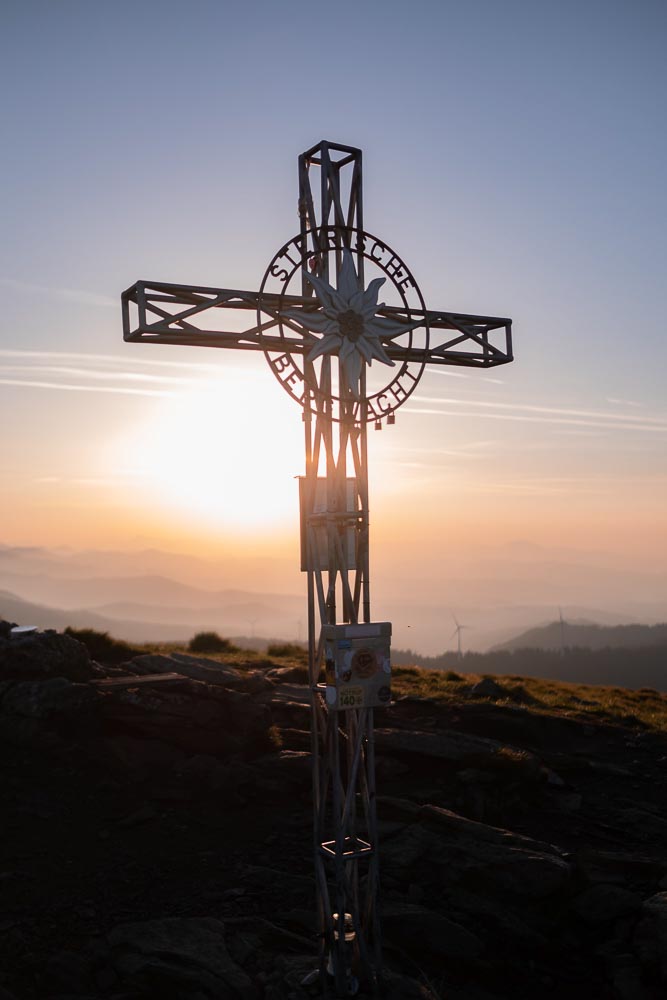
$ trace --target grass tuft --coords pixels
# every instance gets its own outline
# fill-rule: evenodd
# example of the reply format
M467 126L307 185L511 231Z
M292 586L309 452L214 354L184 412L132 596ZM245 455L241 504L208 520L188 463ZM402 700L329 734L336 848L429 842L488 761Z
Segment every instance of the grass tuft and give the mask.
M228 639L222 637L216 632L210 631L197 633L188 644L188 651L195 653L212 653L237 652L237 647Z

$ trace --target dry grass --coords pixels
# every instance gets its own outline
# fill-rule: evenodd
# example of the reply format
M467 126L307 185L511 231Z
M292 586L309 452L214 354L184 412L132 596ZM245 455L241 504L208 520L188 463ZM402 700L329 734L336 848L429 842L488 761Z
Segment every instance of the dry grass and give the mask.
M499 697L474 699L502 705L523 705L535 713L559 714L568 717L616 723L632 728L667 732L667 694L648 688L634 690L618 687L572 683L515 675L492 676L503 692ZM392 674L392 689L394 697L413 697L454 704L471 699L470 688L486 675L457 673L451 670L433 670L416 667L394 667ZM303 668L308 658L305 650L286 644L275 649L274 654L242 649L205 654L207 658L242 669L266 669L290 666ZM160 643L133 646L130 654L187 652L184 643Z
M507 705L526 705L532 712L555 713L576 718L588 718L622 724L629 727L667 732L667 695L651 689L628 690L624 688L570 683L527 677L509 675L492 677L504 692L500 697L479 699ZM409 696L429 699L440 702L457 703L470 698L470 689L482 676L474 674L458 674L408 667L396 667L393 672L393 696Z

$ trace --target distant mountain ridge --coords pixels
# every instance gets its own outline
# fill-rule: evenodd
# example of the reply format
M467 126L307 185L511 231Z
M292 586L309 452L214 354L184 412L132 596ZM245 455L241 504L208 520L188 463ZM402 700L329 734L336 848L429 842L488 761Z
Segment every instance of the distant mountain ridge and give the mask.
M192 628L187 625L125 621L108 618L87 609L66 609L56 608L27 601L7 591L0 591L0 618L21 625L34 625L41 629L55 629L62 632L68 625L80 628L90 628L110 633L116 638L134 642L159 641L187 641L192 635Z
M247 552L217 550L204 557L146 547L136 550L0 545L0 588L33 605L67 611L67 623L84 628L94 614L110 622L102 629L134 641L168 640L210 628L224 635L276 636L288 642L305 635L307 614L304 576L299 572L296 539L293 552L263 550L249 541ZM605 625L626 625L636 622L661 623L667 608L667 575L657 559L652 568L618 564L613 555L522 544L479 547L472 542L447 551L447 557L435 567L398 561L388 545L378 550L373 571L373 611L378 620L392 620L394 646L433 656L452 646L453 613L466 628L461 638L464 650L484 651L512 641L524 632L552 622L560 606L566 619L580 624L583 619Z
M528 649L558 650L562 648L577 648L597 650L609 648L634 648L652 646L667 646L667 624L646 625L642 624L604 625L594 623L562 622L556 621L547 625L530 629L511 639L492 647L492 651Z

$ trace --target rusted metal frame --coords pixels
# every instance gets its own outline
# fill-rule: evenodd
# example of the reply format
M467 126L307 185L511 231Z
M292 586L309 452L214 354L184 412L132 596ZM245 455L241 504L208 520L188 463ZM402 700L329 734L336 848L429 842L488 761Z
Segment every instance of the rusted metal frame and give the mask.
M345 218L342 207L340 191L340 166L333 167L329 159L329 183L332 190L332 204L334 212L334 226L341 227L344 231L345 225Z
M323 572L317 566L314 570L314 578L316 589L318 608L321 624L327 621L327 597L324 590ZM315 528L311 525L308 530L311 536L311 542L313 553L319 556L319 544L318 546L319 537Z
M257 309L260 297L259 292L236 288L218 288L208 285L181 285L167 282L147 281L138 281L122 293L121 299L136 301L135 295L141 288L148 299L152 299L154 295L148 291L152 289L168 297L163 300L155 296L158 301L182 302L189 305L200 295L213 295L221 298L240 300L233 308ZM450 310L422 309L410 309L410 315L425 317L431 327L448 327L459 330L464 324L475 326L480 325L492 330L511 326L513 320L500 316L483 316L476 313L457 313ZM277 293L265 293L261 296L262 302L276 306L283 303L306 306L312 303L312 295L308 294L310 287L307 283L303 295L293 295ZM381 316L407 316L408 312L404 306L384 306L377 314ZM210 303L214 308L225 308L217 303Z
M367 532L363 531L367 519L367 511L364 506L363 497L363 484L367 479L361 464L359 449L359 439L361 432L361 427L357 425L356 432L352 437L350 447L355 474L356 498L358 503L357 512L357 520L355 536L355 569L354 602L357 619L359 622L360 615L362 584L364 578L365 552L367 541Z
M272 320L259 327L240 332L207 331L193 327L191 331L187 330L180 332L169 328L162 330L155 323L149 331L137 329L124 336L125 342L137 342L210 347L220 349L231 348L248 351L283 350L296 354L303 354L310 349L310 344L304 345L303 341L284 337L279 339L262 339L262 333L276 326L277 320ZM467 364L471 367L490 367L508 363L513 360L512 355L489 343L486 350L473 353L448 349L441 345L430 348L425 363L463 365ZM403 362L412 361L420 362L424 360L424 350L385 344L385 349L391 360ZM456 343L462 343L469 338L456 338Z
M337 494L337 508L347 513L347 456L354 425L346 412L344 419L339 423L338 436L338 460L336 464ZM338 554L341 576L343 603L343 620L356 622L356 615L353 597L349 584L349 570L347 555L347 534L348 524L344 523L345 545L338 533ZM344 410L347 404L343 404Z
M369 926L376 917L376 898L377 880L372 877L373 866L377 852L376 840L371 834L372 827L368 820L366 771L367 763L363 749L363 734L362 736L362 765L360 770L362 798L366 818L367 836L372 848L370 854L365 856L364 861L369 865L364 896L363 908L360 900L358 876L351 887L354 901L352 911L361 965L370 981L374 982L381 967L377 954L371 960L368 938ZM366 731L368 727L368 720L366 720Z
M136 301L138 313L139 317L143 316L145 320L146 314L146 296L145 289L137 286L136 297Z
M197 306L217 308L225 307L230 308L237 308L256 309L258 297L257 293L234 289L211 289L207 291L188 289L188 286L182 287L179 297L166 289L151 283L143 283L148 301L152 302L175 303L189 303ZM276 302L280 300L280 296L275 295Z
M355 831L352 825L355 817L354 802L356 791L360 765L362 758L362 742L364 735L364 726L359 724L360 720L354 710L350 710L351 714L347 722L347 728L350 738L348 744L348 768L347 787L340 822L343 840L347 835L354 836Z
M453 346L463 340L470 340L479 345L485 352L489 347L488 336L489 330L485 325L479 332L454 321L452 321L453 328L458 330L462 336L450 342Z
M473 314L462 314L450 311L434 310L412 310L413 314L425 315L431 328L443 328L462 329L469 327L481 326L491 330L511 327L512 320L508 318Z
M418 348L402 348L396 347L386 353L396 362L411 362L440 365L446 364L465 365L468 358L470 367L480 367L480 362L483 362L483 367L491 367L507 363L513 359L499 350L491 356L487 356L482 352L478 350L474 352L452 351L437 353L431 347L424 358L425 352Z
M308 237L310 236L314 253L318 255L322 253L323 248L321 240L321 235L317 226L317 217L309 175L308 165L304 164L303 170L300 174L300 188L299 207L301 218L301 235L306 251L308 246ZM314 289L303 287L303 295L314 296ZM302 285L307 285L306 280L302 277Z
M326 744L326 736L328 721L326 710L324 703L324 696L322 692L322 688L318 686L315 690L317 696L314 701L318 722L318 726L321 739L321 746ZM317 661L321 663L321 658Z
M367 921L373 942L375 955L375 964L378 971L381 967L381 937L377 894L379 886L379 861L377 819L377 801L375 779L374 709L370 707L367 730L366 759L367 763L366 772L368 780L369 824L369 839L374 848L369 861L369 876Z
M335 542L335 549L338 560L343 602L344 616L346 621L351 622L355 622L353 595L349 583L346 553L343 544L339 531L336 529Z
M348 746L348 783L345 804L341 824L343 834L355 842L357 837L356 818L356 800L357 788L360 788L366 821L367 833L373 853L375 853L375 840L370 837L371 824L369 820L368 801L368 785L365 772L367 764L364 751L364 741L367 736L370 709L362 709L358 711L352 709L349 714L353 717L348 724L348 731L355 736L350 739ZM359 858L347 862L347 893L351 904L349 908L352 917L356 935L355 943L359 953L359 959L364 973L370 980L374 980L374 970L365 938L365 930L360 901L358 871ZM364 910L364 914L368 907L369 901L367 889ZM370 909L374 910L372 898Z
M337 152L348 154L347 161L353 159L355 154L357 154L361 151L357 148L345 144L331 143L320 141L308 150L302 155L309 160L316 163L318 162L317 157L318 152L320 152L323 145Z
M261 335L280 323L299 334L298 338L281 337L280 345L295 353L304 354L310 349L312 337L304 340L303 331L298 322L282 316L278 310L279 305L301 306L306 309L314 305L313 300L302 296L267 296L262 299L262 307L273 318L259 326L255 325L244 331L207 331L186 322L186 318L202 314L210 309L256 309L259 299L258 293L227 289L199 288L194 291L216 296L213 300L198 301L195 293L184 295L183 286L173 286L180 296L188 301L189 308L179 313L170 313L157 305L157 301L177 303L177 298L147 293L147 288L157 287L140 282L123 294L123 312L124 338L128 341L148 341L166 343L185 343L193 346L232 347L248 350L262 350L278 346L275 339L264 340ZM461 335L430 348L429 359L432 363L465 364L468 357L470 365L476 367L477 358L483 359L487 366L505 363L511 359L511 322L494 317L475 317L461 314L428 312L424 314L428 318L431 329L457 329ZM421 352L416 348L402 347L387 342L385 349L392 360L418 360ZM487 334L502 328L506 342L505 350L491 343ZM139 324L135 330L130 329L129 301L136 302L139 314ZM454 352L452 348L464 342L472 342L482 349L480 353ZM378 314L389 316L405 315L405 311L395 307L385 307ZM147 311L159 315L163 322L147 322ZM184 339L173 325L182 325ZM471 321L482 328L477 330L467 324ZM416 319L415 328L419 327L418 313L412 312ZM160 290L168 287L163 283Z
M207 286L192 286L140 281L121 294L123 302L132 301L137 302L138 294L143 291L145 301L180 302L189 306L194 302L201 303L197 296L204 295L216 296L203 308L221 308L257 310L260 300L259 292L236 289L224 289ZM507 318L457 313L446 311L411 309L409 314L416 318L416 327L426 318L431 328L446 328L466 331L479 325L489 331L504 328L508 334L511 327L511 320ZM262 305L277 307L282 305L307 307L311 305L318 309L309 285L301 296L287 294L267 293L261 296ZM409 317L404 306L385 306L377 314L389 318ZM179 314L172 314L175 320Z
M350 811L348 807L351 791L353 796L356 789L356 774L352 774L355 753L356 739L356 712L348 708L344 713L344 723L346 767L346 779L342 786L342 796L339 815L335 819L338 828L336 838L336 852L343 852L347 840L354 851L356 846L352 839L353 834ZM349 872L346 868L346 894L349 887Z
M336 832L334 864L334 869L338 918L338 934L334 952L336 956L334 963L334 972L337 992L341 993L345 989L346 983L344 925L344 919L347 906L345 887L345 861L343 853L343 844L340 838L341 830L340 821L343 787L340 769L340 745L339 726L331 726L331 739L329 745L329 756L331 760L333 808L333 821Z
M328 174L329 158L327 144L322 142L320 152L320 218L318 226L320 253L320 275L328 281L329 275L329 268L328 255L325 251L328 243L326 230L331 209L330 200L331 195L330 190Z
M362 756L361 741L357 753L348 758L348 786L343 807L345 814L341 816L341 797L343 790L340 762L340 739L347 739L349 756L356 741L341 730L337 712L327 711L328 733L326 756L328 760L327 771L331 775L333 816L336 850L333 858L338 918L337 937L334 931L330 897L325 896L326 885L320 887L320 896L324 903L324 918L327 923L326 936L333 960L333 968L337 993L347 992L347 976L344 933L345 912L352 911L354 926L361 931L357 862L346 860L343 854L346 831L356 800L357 777ZM347 513L347 452L358 455L356 433L351 434L348 421L343 419L334 437L331 403L317 400L317 451L323 444L325 449L327 482L327 509ZM329 585L325 620L336 623L335 606L332 600L332 583L335 594L338 574L345 605L354 604L354 598L350 592L346 550L338 530L340 523L347 524L346 517L329 519ZM320 228L328 221L332 206L340 213L340 187L337 182L340 160L333 166L325 143L319 145L322 174L331 176L321 178L322 198ZM328 400L331 387L331 368L322 367L319 391ZM364 964L368 968L366 943L361 937L357 944ZM347 730L354 730L354 722L346 712ZM337 248L337 272L342 260L339 246ZM314 236L313 241L316 248L324 244ZM326 801L321 801L321 815L326 812ZM352 182L350 201L354 198L355 186ZM353 150L348 160L354 160ZM337 222L343 218L338 213ZM328 266L328 254L324 263Z
M318 807L316 818L317 836L318 844L317 846L318 856L322 857L321 845L328 839L327 832L327 813L329 805L329 794L332 783L331 759L328 751L332 737L328 726L327 731L327 738L322 748L322 785L321 783L322 795Z
M239 335L217 333L211 336L207 335L205 331L197 331L196 335L186 336L176 333L159 333L154 335L140 334L125 338L127 342L150 344L160 344L194 346L218 349L235 349L247 351L263 351L263 346L258 342L245 343L234 338Z
M320 940L319 944L320 978L321 982L326 984L326 967L329 954L333 946L333 931L329 914L331 914L331 904L324 860L318 852L315 863L316 881L316 893L318 900L318 915L320 919Z
M504 354L498 357L485 357L483 353L479 352L473 353L461 351L448 351L446 354L436 355L428 359L428 364L436 366L448 366L478 368L488 368L497 367L512 362L513 358L505 355Z
M354 160L353 172L351 182L350 202L348 207L347 228L351 229L355 228L359 230L363 230L363 221L361 217L361 151L358 156Z
M360 742L359 713L353 709L346 712L346 730L348 735L347 748L347 785L340 825L343 832L343 838L349 837L349 841L355 851L357 846L356 802L357 774L359 768ZM356 860L347 861L345 873L346 881L345 890L349 901L348 906L354 925L358 925L358 865ZM355 940L355 951L363 951L363 943Z
M465 333L436 345L432 345L429 350L429 353L445 352L455 347L460 344L472 339L469 333Z
M331 358L328 356L323 359L320 375L320 388L324 401L322 413L320 421L325 449L326 473L326 501L327 511L331 510L335 498L336 470L336 460L334 452L334 424L331 419L330 404L329 400L331 392ZM334 625L336 621L336 581L338 573L333 534L334 529L332 523L328 521L327 528L327 544L328 554L327 613L326 622Z
M363 437L365 425L357 425L357 431L351 442L351 451L354 468L358 505L358 511L357 528L355 540L356 560L354 595L354 601L358 622L360 617L362 590L366 576L366 569L368 561L368 511L367 506L368 494L367 471L362 462L359 444L359 439Z
M152 298L145 308L144 315L146 311L159 315L162 320L167 320L167 326L173 323L177 324L183 328L185 332L189 331L199 333L203 332L200 328L186 322L186 318L191 315L200 313L209 306L191 308L182 312L177 315L172 314L154 303L156 302ZM145 316L143 327L146 333L151 333L159 326L161 321L153 323L148 322Z
M362 546L363 560L361 569L363 578L362 590L363 610L363 621L367 623L371 621L370 596L370 564L369 551L370 545L369 512L368 463L367 440L367 420L363 420L360 429L360 464L362 471L359 481L359 489L363 514L362 527ZM365 394L365 371L363 382Z

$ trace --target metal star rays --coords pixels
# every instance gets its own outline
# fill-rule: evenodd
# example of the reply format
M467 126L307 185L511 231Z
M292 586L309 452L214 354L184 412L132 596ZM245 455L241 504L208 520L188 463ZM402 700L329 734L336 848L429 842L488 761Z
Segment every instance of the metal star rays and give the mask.
M313 287L322 309L315 312L288 310L283 315L297 322L309 332L321 335L307 355L309 362L325 354L338 355L342 366L344 383L355 399L359 400L359 382L363 364L377 360L386 365L394 367L396 363L388 357L382 343L414 329L417 324L376 315L385 305L378 302L379 289L387 279L383 277L373 279L365 290L361 288L350 250L345 248L343 252L343 261L336 289L324 279L304 270L305 277Z

